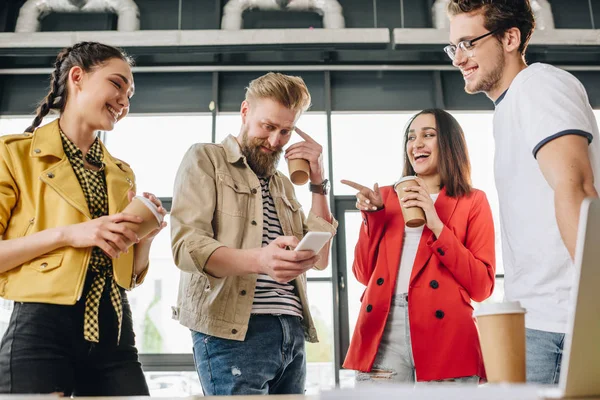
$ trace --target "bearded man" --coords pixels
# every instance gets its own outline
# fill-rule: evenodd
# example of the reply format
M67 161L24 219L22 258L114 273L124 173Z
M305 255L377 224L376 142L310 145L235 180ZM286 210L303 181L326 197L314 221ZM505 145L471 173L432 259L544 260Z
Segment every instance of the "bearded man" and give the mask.
M185 154L175 181L171 217L172 249L176 265L181 271L180 290L174 316L183 325L191 330L195 364L205 395L304 394L306 375L305 340L317 343L317 333L310 314L306 291L306 271L312 268L323 269L328 265L329 243L317 255L311 251L291 251L308 231L336 232L337 222L330 213L327 196L329 186L323 168L322 146L295 125L312 100L302 78L275 73L269 73L250 82L240 109L242 124L238 138L230 135L220 144L196 144ZM285 149L286 159L306 159L310 165L310 189L312 193L312 207L306 219L297 199L291 181L276 169L281 156L294 131L304 140Z

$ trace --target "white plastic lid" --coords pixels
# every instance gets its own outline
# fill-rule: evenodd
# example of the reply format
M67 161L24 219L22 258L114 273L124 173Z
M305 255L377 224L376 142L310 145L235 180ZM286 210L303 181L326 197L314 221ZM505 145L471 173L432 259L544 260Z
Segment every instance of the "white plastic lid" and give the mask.
M493 303L481 304L480 306L473 314L474 317L501 314L515 314L526 313L526 309L522 307L519 301L515 301L511 302Z
M416 176L406 176L401 178L394 184L394 188L399 184L405 181L412 180L416 180Z
M156 218L158 222L159 226L163 221L163 216L159 213L158 209L154 203L147 198L142 196L135 196L135 198L136 198L143 202L152 212Z

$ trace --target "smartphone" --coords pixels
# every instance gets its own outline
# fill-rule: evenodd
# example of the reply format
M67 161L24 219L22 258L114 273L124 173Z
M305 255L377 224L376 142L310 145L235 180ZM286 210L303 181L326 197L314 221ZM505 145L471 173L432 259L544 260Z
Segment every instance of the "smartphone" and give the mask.
M303 238L298 245L294 250L296 251L305 250L311 250L315 253L318 253L323 247L331 238L332 234L328 232L317 232L309 231Z

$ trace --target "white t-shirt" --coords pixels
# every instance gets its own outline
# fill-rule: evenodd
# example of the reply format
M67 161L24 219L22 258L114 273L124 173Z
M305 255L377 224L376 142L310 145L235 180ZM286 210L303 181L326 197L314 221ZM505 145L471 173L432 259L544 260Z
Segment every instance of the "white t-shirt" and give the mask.
M600 141L597 124L584 87L574 76L567 72L549 65L537 63L528 67L517 75L506 92L497 100L494 118L495 158L495 179L499 200L505 280L505 298L510 301L518 300L527 309L526 324L527 328L555 332L566 332L568 305L574 276L572 262L561 237L555 217L554 192L545 179L535 158L537 152L545 143L564 135L578 135L589 138L588 152L594 173L596 190L600 181Z
M401 294L408 293L408 290L413 267L416 256L423 231L424 226L415 228L405 227L403 244L397 281L396 286L396 294ZM434 204L439 194L437 194L430 194Z

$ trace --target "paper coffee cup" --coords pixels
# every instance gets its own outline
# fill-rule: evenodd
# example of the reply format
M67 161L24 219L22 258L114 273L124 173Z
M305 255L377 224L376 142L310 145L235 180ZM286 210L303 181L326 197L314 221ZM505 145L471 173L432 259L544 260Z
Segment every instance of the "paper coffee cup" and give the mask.
M403 197L412 192L405 192L403 188L414 186L419 186L414 176L407 176L400 179L394 186L396 192L399 200L400 201L400 205L406 226L413 228L419 227L425 224L426 221L424 211L419 207L408 207L410 208L403 207L401 200Z
M135 196L129 204L123 211L123 213L141 217L144 221L139 224L131 223L126 221L121 223L126 225L130 229L135 232L140 239L144 237L154 230L160 227L163 221L163 217L154 203L148 199L142 196Z
M526 310L522 308L519 301L511 302L482 304L473 314L477 320L480 341L488 383L499 383L503 382L514 383L526 383L526 350L525 317Z
M304 159L288 159L288 167L290 176L290 180L296 185L303 185L307 183L309 179L310 165L308 161Z

